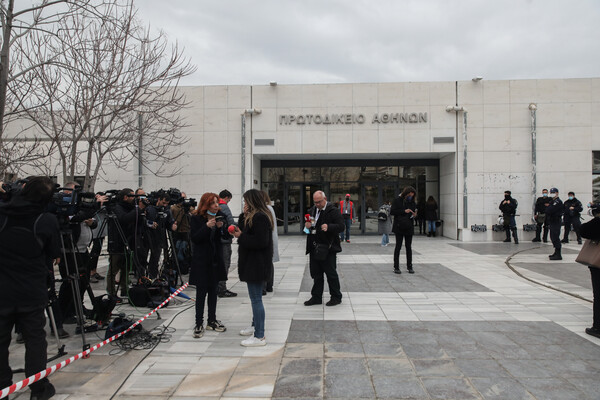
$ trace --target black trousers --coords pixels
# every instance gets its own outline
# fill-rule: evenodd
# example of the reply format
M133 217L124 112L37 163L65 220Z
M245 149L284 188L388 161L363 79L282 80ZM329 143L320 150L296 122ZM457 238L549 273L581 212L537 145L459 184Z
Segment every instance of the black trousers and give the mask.
M45 310L44 306L16 306L3 305L0 309L0 387L4 388L12 385L12 372L9 362L9 348L13 327L17 326L25 341L25 376L27 377L46 369L47 357L47 350L46 333L44 329L46 321L44 313ZM32 392L38 392L43 390L45 385L48 383L48 379L44 378L37 382L30 385Z
M96 271L99 258L102 248L104 237L100 237L92 240L92 248L90 252L90 256L89 267L90 271Z
M396 242L394 252L394 269L399 269L399 257L402 246L403 238L406 244L406 249L407 267L412 269L412 241L413 235L395 234Z
M541 233L542 235L542 227L543 229L543 241L546 242L548 237L548 224L545 222L541 223L537 223L536 226L536 239L542 240Z
M164 251L165 253L164 259L167 260L167 256L166 251L168 250L159 246L150 248L150 255L148 263L148 276L150 279L154 279L158 277L158 267L161 253Z
M341 300L342 298L342 294L340 288L340 282L336 267L337 259L335 252L329 252L327 258L324 260L315 260L311 254L309 258L309 267L311 276L314 282L311 292L312 299L322 300L324 288L324 273L327 278L328 285L330 294L332 299Z
M593 323L592 327L600 330L600 268L593 267L589 267L591 273L591 277L593 294Z
M550 236L551 241L556 251L559 252L561 251L561 242L560 237L561 223L559 222L553 222L549 224Z
M204 316L204 310L206 299L208 297L208 317L207 322L212 322L216 320L217 291L217 283L208 287L204 286L196 286L196 303L195 308L196 314L195 318L196 322L196 326L200 326L203 324Z
M582 240L580 233L580 231L581 221L579 217L576 218L566 219L564 221L564 226L565 228L564 232L564 236L563 238L565 241L568 240L569 234L571 230L571 225L573 229L573 231L575 231L578 242Z

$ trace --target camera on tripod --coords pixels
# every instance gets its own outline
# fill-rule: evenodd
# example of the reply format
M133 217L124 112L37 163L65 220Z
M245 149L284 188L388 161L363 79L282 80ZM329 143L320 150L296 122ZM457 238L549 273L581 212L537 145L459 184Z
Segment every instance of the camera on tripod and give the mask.
M75 188L63 187L57 187L50 203L48 206L47 211L61 217L70 217L75 215L81 211L88 211L91 217L100 208L100 204L96 201L95 194L91 192L83 192L80 186L76 186Z

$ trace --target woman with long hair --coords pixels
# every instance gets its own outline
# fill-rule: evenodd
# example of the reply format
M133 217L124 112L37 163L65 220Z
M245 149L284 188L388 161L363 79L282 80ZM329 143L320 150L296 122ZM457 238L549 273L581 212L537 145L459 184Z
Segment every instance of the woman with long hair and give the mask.
M396 244L394 252L394 272L400 275L399 256L403 240L405 241L406 247L407 269L410 274L414 273L412 262L412 240L414 233L414 225L413 221L416 216L416 202L415 204L416 191L412 186L405 187L400 196L393 201L391 209L391 213L394 217L392 231L396 236Z
M249 297L251 301L253 318L251 326L240 331L240 335L251 337L242 341L240 345L250 347L266 345L264 328L265 324L265 312L262 300L263 282L267 280L270 272L273 268L273 239L272 232L275 227L275 223L270 212L267 207L264 196L260 190L250 189L244 193L243 198L244 204L243 211L238 220L239 226L235 228L233 234L238 240L238 272L240 280L247 283Z
M219 281L227 280L223 257L221 238L226 235L223 229L225 216L220 210L218 203L218 195L214 193L204 193L201 198L197 207L190 220L190 237L192 245L192 258L189 283L196 286L196 321L193 336L197 338L203 337L205 329L203 325L204 309L206 298L208 298L208 316L206 329L222 332L226 330L225 326L216 319L217 289Z
M429 237L433 236L434 238L436 235L436 226L438 205L433 196L429 196L425 205L425 218L427 222L428 230L427 236Z

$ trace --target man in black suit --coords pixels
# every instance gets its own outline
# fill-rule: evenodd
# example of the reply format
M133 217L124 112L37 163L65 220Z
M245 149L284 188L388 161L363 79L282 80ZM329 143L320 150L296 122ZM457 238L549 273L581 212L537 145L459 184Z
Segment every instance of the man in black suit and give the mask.
M331 299L325 305L334 306L340 304L342 300L339 278L336 269L336 254L342 251L339 234L344 230L344 222L341 213L333 204L328 202L325 193L317 190L313 195L314 206L309 211L312 220L305 222L305 226L310 232L307 237L306 253L310 255L309 267L311 276L314 281L310 299L304 302L305 306L321 304L324 288L324 274L326 275ZM318 245L325 246L325 255L322 260L315 251Z

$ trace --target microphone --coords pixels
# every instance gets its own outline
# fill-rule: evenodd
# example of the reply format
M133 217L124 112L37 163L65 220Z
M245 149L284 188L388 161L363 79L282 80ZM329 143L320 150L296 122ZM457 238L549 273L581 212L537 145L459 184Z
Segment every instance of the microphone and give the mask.
M305 214L304 219L305 217L305 222L311 222L311 218L310 214L306 213L308 214Z
M233 235L234 231L235 233L235 227L236 229L235 225L230 225L228 228L228 233L232 235Z

